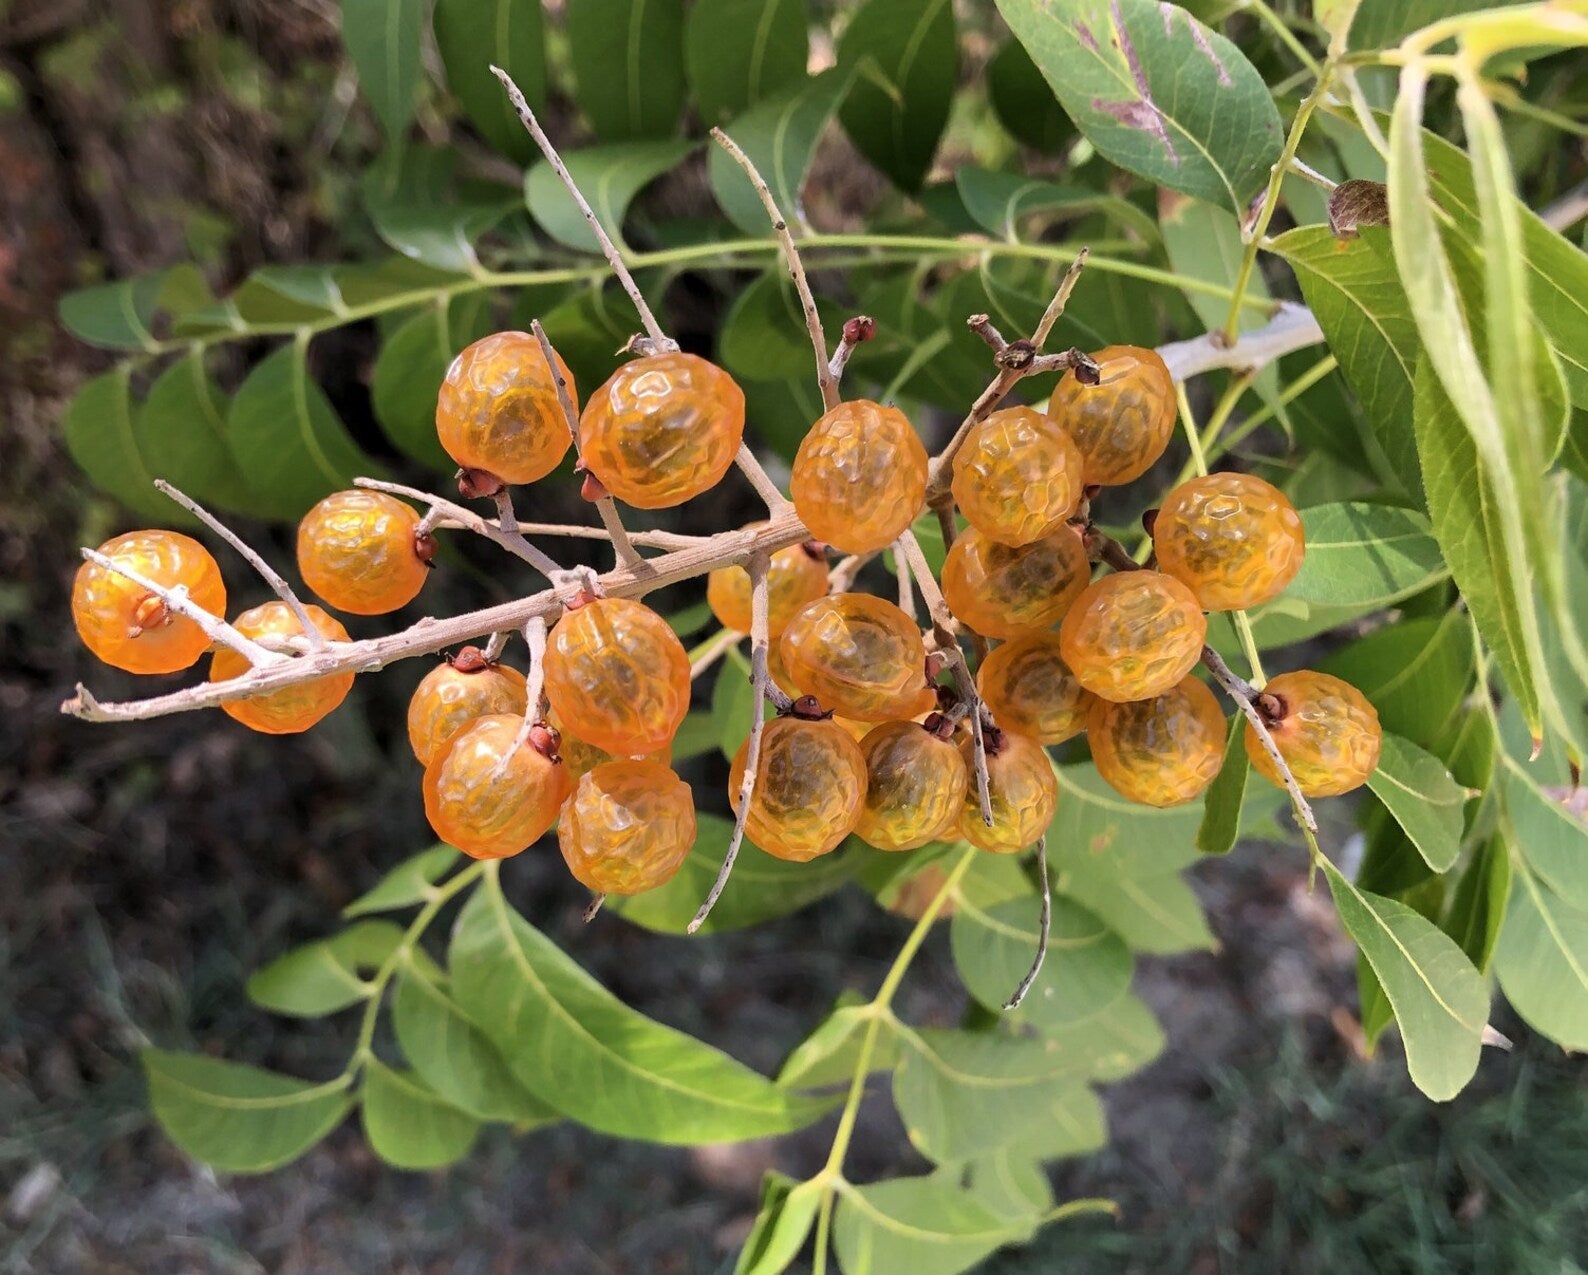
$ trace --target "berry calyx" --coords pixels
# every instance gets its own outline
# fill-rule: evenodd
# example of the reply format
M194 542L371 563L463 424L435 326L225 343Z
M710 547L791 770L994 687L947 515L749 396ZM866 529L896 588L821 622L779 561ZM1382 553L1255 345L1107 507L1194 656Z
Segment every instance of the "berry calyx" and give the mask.
M919 723L898 720L874 726L859 743L866 766L866 787L862 810L854 830L857 836L880 851L913 850L951 833L956 824L966 791L968 769L957 747Z
M552 628L545 658L545 693L558 720L581 739L614 755L629 756L651 753L669 744L688 710L691 683L689 659L681 642L663 619L641 603L621 598L596 598L570 611Z
M746 820L746 835L755 845L773 857L803 863L832 851L852 832L861 812L866 782L866 764L856 741L834 720L783 716L766 723L760 747L757 777ZM739 810L739 794L748 756L748 739L734 756L727 789L736 815Z
M353 672L330 674L275 691L221 703L222 710L248 728L266 734L291 734L308 730L342 703L354 681ZM303 636L303 629L293 611L283 602L271 601L244 612L231 622L238 631L252 640L293 638ZM217 648L211 662L210 681L223 682L242 675L251 667L245 657L227 648ZM305 608L314 627L326 640L347 642L350 636L341 624L317 605L307 604Z
M493 494L502 485L534 482L553 471L571 446L571 436L559 402L553 371L533 334L506 330L483 338L466 347L450 364L438 395L436 420L439 443L464 472L459 475L460 492L466 497ZM578 403L573 379L565 363L554 353L556 372L565 381L571 400Z
M979 848L994 853L1017 854L1045 834L1054 817L1058 799L1058 783L1051 763L1040 745L1026 737L1002 731L984 731L989 797L993 820L992 827L983 822L974 770L974 742L969 730L962 732L958 745L970 776L958 820L959 835Z
M612 496L639 509L673 507L716 486L732 464L742 442L746 403L741 388L726 372L696 355L674 352L637 358L619 367L588 400L579 423L582 462Z
M801 441L791 470L790 491L797 513L813 535L846 553L867 553L886 547L908 528L922 507L925 495L928 460L924 445L907 418L899 409L865 400L844 402L821 415Z
M1268 682L1259 701L1272 737L1304 796L1317 797L1340 795L1361 786L1378 765L1383 736L1376 709L1358 689L1337 677L1309 670L1279 674ZM1244 746L1254 768L1275 784L1283 784L1277 767L1249 723L1245 729Z
M1060 744L1085 730L1087 710L1096 698L1082 686L1063 659L1060 634L1049 631L1021 635L996 647L981 664L977 674L977 687L985 706L1002 729L1032 738L1044 745Z
M1087 721L1088 741L1099 776L1129 800L1156 807L1167 807L1194 800L1212 783L1222 764L1227 725L1213 692L1194 676L1187 676L1167 691L1151 699L1124 703L1093 699Z
M942 593L952 613L977 633L990 637L1011 638L1026 632L1048 629L1059 622L1090 582L1092 567L1080 536L1068 526L1018 548L992 541L972 526L959 537L949 551L942 570Z
M330 606L348 613L362 615L386 614L412 601L428 578L427 560L419 553L419 515L405 502L382 492L354 489L331 494L316 504L300 522L297 538L297 560L304 583Z
M155 674L175 672L192 666L210 647L211 641L193 621L173 613L157 595L99 564L85 561L76 573L71 602L74 623L82 642L103 662L134 673ZM164 588L185 587L190 600L215 616L225 615L226 589L215 560L198 541L174 531L144 530L119 535L101 545L98 552Z
M452 658L427 672L412 696L407 711L407 730L411 748L421 765L425 767L455 734L478 717L495 714L523 715L527 705L525 675L509 667L487 661L481 649L467 645Z
M894 604L867 594L843 593L814 600L793 617L778 642L784 673L801 694L813 696L826 708L846 718L869 722L909 718L930 710L936 704L935 693L925 684L925 648L917 624Z
M1152 698L1175 686L1198 662L1206 636L1206 619L1191 591L1178 580L1154 571L1123 571L1104 576L1089 585L1071 607L1061 626L1061 654L1081 686L1104 699L1120 702Z
M1253 475L1225 472L1191 479L1175 488L1164 501L1150 526L1160 570L1186 583L1206 611L1246 610L1278 595L1300 570L1305 552L1303 523L1291 503L1276 487Z
M557 841L569 870L582 885L596 893L633 895L663 884L677 873L695 843L696 821L691 789L669 767L655 762L624 760L600 764L578 779L560 812Z
M1117 485L1131 482L1146 472L1165 450L1173 434L1177 412L1173 379L1161 357L1153 349L1115 344L1094 353L1100 374L1097 384L1089 384L1072 369L1060 379L1050 399L1048 413L1066 431L1082 455L1084 480L1088 484Z
M478 718L455 735L432 761L425 773L423 787L426 816L439 838L476 859L500 859L522 852L550 828L569 789L566 769L546 755L533 739L517 744L522 727L521 715L494 714Z
M995 411L971 428L953 462L952 494L971 526L988 539L1009 546L1025 545L1060 530L1081 501L1083 460L1078 449L1061 427L1049 417L1027 406Z
M768 637L776 640L801 608L827 594L829 573L824 554L812 541L784 548L772 555L767 567ZM752 616L751 581L747 570L737 564L712 571L707 579L707 600L711 610L723 627L742 633L750 633ZM748 526L747 531L767 524L758 523Z

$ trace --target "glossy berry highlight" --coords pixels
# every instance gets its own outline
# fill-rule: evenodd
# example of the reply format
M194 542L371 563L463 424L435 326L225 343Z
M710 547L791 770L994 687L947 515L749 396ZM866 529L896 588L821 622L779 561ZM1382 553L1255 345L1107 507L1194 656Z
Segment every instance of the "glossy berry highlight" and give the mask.
M477 718L496 714L523 715L527 704L525 675L507 666L486 661L483 653L476 647L465 647L454 657L441 663L424 676L410 700L406 718L409 743L419 763L427 767L439 751L463 728Z
M1147 699L1161 694L1177 684L1198 663L1206 636L1206 619L1191 590L1174 578L1155 571L1125 571L1103 576L1088 587L1069 610L1060 629L1062 656L1080 684L1097 696L1117 702Z
M327 604L341 611L361 615L382 615L406 605L419 593L429 573L417 540L420 516L405 502L381 492L353 489L326 496L300 521L297 538L297 560L304 583Z
M529 740L518 743L523 723L521 715L495 714L477 719L452 738L426 769L423 784L425 812L438 838L477 859L501 859L523 851L550 828L569 789L566 771Z
M1003 643L990 652L977 671L978 691L999 728L1034 739L1044 745L1059 744L1085 730L1087 710L1096 698L1082 686L1063 659L1060 634L1048 631L1025 634Z
M1075 444L1054 420L1033 408L1022 406L995 411L971 428L953 462L952 492L956 503L973 528L992 541L1011 546L1022 546L1054 533L1077 511L1083 492L1083 459Z
M1015 854L1034 844L1047 830L1054 817L1058 799L1058 784L1051 762L1039 743L1008 732L985 732L988 790L993 821L990 827L983 821L974 771L974 744L969 731L962 732L958 744L970 777L958 820L959 834L976 847L994 853Z
M1378 766L1383 736L1376 709L1358 689L1343 680L1319 672L1303 670L1278 675L1267 683L1257 703L1261 712L1267 704L1278 710L1274 714L1264 713L1272 737L1304 796L1313 797L1337 796L1360 787ZM1280 773L1249 722L1245 729L1244 746L1254 768L1273 783L1282 784Z
M696 821L691 789L667 766L653 762L624 760L601 764L579 778L562 808L558 825L558 843L571 874L585 887L596 893L631 895L657 887L675 876L696 840Z
M1141 477L1163 454L1173 434L1178 409L1173 380L1161 357L1153 349L1115 344L1092 355L1100 370L1099 384L1086 385L1072 368L1060 379L1050 399L1048 412L1074 442L1082 459L1085 484L1120 485Z
M1152 533L1160 570L1186 583L1206 611L1244 610L1276 597L1293 579L1304 561L1305 541L1303 522L1289 500L1276 487L1253 475L1225 472L1191 479L1171 491L1153 520Z
M550 474L571 447L571 436L559 402L553 372L533 334L507 330L483 338L466 347L450 364L439 393L435 418L440 445L464 471L481 471L512 485L533 482ZM578 404L573 378L560 357L554 354L556 370L565 381L571 401Z
M861 813L867 770L859 745L843 727L830 720L810 720L787 715L767 722L761 742L756 779L746 819L746 835L756 846L776 858L802 863L831 852L851 833ZM747 739L732 759L728 792L736 815L749 746Z
M792 468L789 488L797 513L814 536L846 553L865 553L885 548L907 529L924 504L928 458L919 436L901 410L864 399L839 404L819 418L801 441Z
M894 721L874 726L859 743L866 766L865 800L854 833L876 849L888 851L912 850L953 833L965 797L968 771L958 748L948 739L913 721Z
M353 685L353 672L331 674L275 691L221 703L222 710L248 728L267 734L295 734L309 729L340 705ZM231 623L241 634L256 641L302 637L303 630L292 610L284 602L271 601L244 612ZM211 663L210 680L218 683L240 676L252 667L243 656L227 648L217 648ZM308 604L305 608L315 628L326 640L348 642L349 634L339 622L316 605Z
M935 695L925 684L925 650L917 624L895 605L870 594L843 593L818 599L797 613L778 642L784 673L801 694L814 696L825 709L858 721L877 722L916 716L935 706Z
M1123 703L1094 699L1088 714L1087 733L1093 759L1100 776L1122 795L1135 802L1156 807L1169 807L1193 800L1210 785L1221 767L1226 739L1226 723L1212 690L1190 675L1165 692L1150 699Z
M106 567L86 560L77 571L70 603L74 624L83 644L103 662L136 674L175 673L192 666L211 646L210 640L192 620L174 614L157 595ZM226 592L216 561L198 541L177 532L144 529L117 536L100 546L99 553L165 589L185 588L192 602L219 618L225 616Z
M772 640L778 638L798 611L827 593L829 574L825 554L816 542L806 542L780 550L770 557L767 570L768 634ZM742 633L750 633L752 617L752 591L749 573L744 567L733 565L709 572L707 583L707 600L711 610L723 627ZM748 530L767 525L750 524Z
M977 633L987 637L1011 638L1027 632L1049 629L1060 621L1089 583L1092 567L1079 534L1063 525L1057 532L1017 548L991 540L973 527L959 536L949 551L942 570L942 593L952 613Z

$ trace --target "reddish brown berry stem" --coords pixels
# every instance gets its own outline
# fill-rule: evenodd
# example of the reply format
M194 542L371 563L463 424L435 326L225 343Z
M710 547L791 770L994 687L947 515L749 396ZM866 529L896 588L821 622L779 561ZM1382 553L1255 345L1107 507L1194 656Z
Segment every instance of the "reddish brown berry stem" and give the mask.
M873 318L862 315L850 319L844 324L841 341L828 364L828 372L836 389L840 383L848 362L856 346L874 338L877 326Z

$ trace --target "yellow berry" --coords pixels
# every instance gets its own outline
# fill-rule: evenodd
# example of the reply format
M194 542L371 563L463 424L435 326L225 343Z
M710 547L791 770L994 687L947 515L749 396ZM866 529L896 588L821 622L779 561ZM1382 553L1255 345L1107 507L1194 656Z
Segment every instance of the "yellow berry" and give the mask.
M476 859L499 859L522 852L549 829L569 788L565 768L550 759L530 739L518 745L523 723L521 715L495 714L476 719L451 739L426 769L423 785L426 815L439 838Z
M1277 675L1265 685L1258 705L1273 704L1278 708L1277 719L1269 726L1270 734L1304 795L1311 797L1337 796L1361 786L1378 766L1383 736L1376 709L1357 688L1333 676L1308 670ZM1276 785L1283 783L1278 771L1250 723L1245 728L1244 745L1253 767Z
M415 540L421 518L409 505L385 493L356 489L334 493L318 502L300 522L297 539L297 559L304 582L316 594L337 610L360 615L384 614L406 605L419 593L430 571Z
M914 716L935 706L935 695L925 683L925 649L917 625L894 604L867 594L843 593L813 601L794 616L778 643L785 673L801 694L814 696L824 708L859 721L878 722Z
M354 682L354 673L330 674L280 690L221 703L222 710L248 728L266 734L291 734L308 730L342 703ZM252 640L301 637L303 630L292 610L284 602L271 601L244 612L233 621L233 627ZM245 657L227 648L218 646L212 659L210 681L225 682L246 673L250 666ZM342 625L317 605L309 604L305 608L315 628L326 640L346 642L350 637Z
M771 719L764 728L754 789L746 822L746 834L757 847L779 859L803 862L831 852L851 833L860 815L867 774L859 746L843 728L830 720L807 720L790 716ZM731 766L728 791L732 808L738 814L740 788L746 767L749 744L747 739L737 752Z
M536 481L553 471L571 446L571 435L558 398L553 374L533 334L508 330L488 336L466 347L451 363L438 396L436 416L438 438L444 450L465 470L481 470L513 485ZM566 382L571 402L578 404L573 379L560 357L555 355L557 370Z
M690 788L667 766L650 761L604 762L579 778L562 809L558 826L558 843L571 873L585 887L597 893L632 895L666 883L679 869L695 843L696 819Z
M1102 698L1118 702L1152 698L1177 684L1199 661L1206 636L1206 620L1192 592L1175 578L1153 571L1126 571L1103 576L1088 587L1069 610L1061 628L1061 653L1080 685Z
M956 745L914 721L894 721L874 726L860 742L867 775L864 805L854 832L864 841L880 850L900 851L918 848L949 833L957 824L966 789L968 771Z
M86 560L76 573L71 602L74 623L81 640L101 661L134 673L152 674L176 672L191 666L210 648L210 640L193 621L173 613L160 598L123 576ZM144 530L119 535L100 546L99 553L166 589L185 588L191 601L217 617L225 615L226 591L216 561L200 543L183 534L161 530Z
M908 419L898 409L862 399L839 404L817 420L800 444L791 470L790 489L797 513L813 535L846 553L865 553L885 548L907 529L924 504L928 460L925 448Z
M1011 638L1025 632L1049 629L1061 620L1091 579L1091 565L1079 534L1064 525L1057 532L1016 548L989 539L973 527L961 534L949 551L941 574L944 598L954 615L976 632L986 637Z
M1153 699L1122 703L1093 699L1086 726L1092 757L1100 776L1129 800L1156 807L1172 806L1193 800L1210 785L1221 767L1227 725L1211 689L1191 675Z
M410 701L407 713L407 732L413 752L422 766L428 766L435 755L458 731L478 717L495 714L523 715L527 706L525 675L507 666L487 662L477 647L465 647L452 659L439 664L422 679Z
M990 828L983 820L974 768L974 742L968 730L960 738L959 747L967 768L968 782L958 821L960 836L979 848L994 853L1017 853L1039 840L1053 821L1058 799L1057 780L1048 756L1037 742L1008 732L987 732L986 745L989 799L994 822Z
M1154 350L1129 346L1109 346L1093 355L1100 369L1100 382L1094 386L1083 383L1071 369L1060 380L1049 401L1049 414L1064 428L1082 455L1084 480L1088 484L1117 485L1131 482L1146 472L1164 452L1173 434L1177 412L1173 380L1161 357Z
M1305 552L1303 523L1288 499L1276 488L1256 476L1226 472L1191 479L1171 491L1153 520L1152 533L1160 570L1179 579L1191 589L1204 609L1212 611L1242 610L1276 597L1299 572Z
M1060 635L1052 630L1021 635L996 647L983 661L977 673L977 687L986 706L1000 728L1029 737L1045 745L1059 744L1081 733L1086 727L1086 712L1095 698L1080 684L1063 659Z
M953 498L973 528L992 541L1011 546L1025 545L1058 531L1076 511L1082 496L1082 458L1074 443L1055 421L1034 409L1022 406L995 411L972 428L954 459L952 487Z

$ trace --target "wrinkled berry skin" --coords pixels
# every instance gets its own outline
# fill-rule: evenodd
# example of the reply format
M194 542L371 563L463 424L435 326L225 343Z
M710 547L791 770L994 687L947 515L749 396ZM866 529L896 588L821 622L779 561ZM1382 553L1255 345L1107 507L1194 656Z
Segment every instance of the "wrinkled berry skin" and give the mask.
M407 730L411 747L420 765L427 766L452 737L478 717L496 714L523 715L527 706L526 679L522 673L504 665L489 665L474 671L464 671L450 663L441 663L426 674L412 696L407 713Z
M961 534L950 549L944 564L941 581L944 598L954 615L976 632L986 637L1011 638L1024 633L1048 629L1059 622L1089 583L1092 567L1079 535L1065 525L1051 535L1016 548L988 539L973 527Z
M1074 443L1055 421L1034 409L1022 406L995 411L972 428L954 459L952 486L953 498L973 528L992 541L1011 546L1023 546L1058 531L1076 511L1082 496L1082 458Z
M790 491L797 512L814 537L848 553L863 553L883 549L907 529L924 504L928 458L922 442L902 412L864 399L839 404L818 419L801 442L791 470Z
M422 787L427 818L439 838L476 859L501 859L522 852L550 828L569 789L566 771L527 742L513 750L523 723L520 715L496 714L478 718L452 738L426 770Z
M649 754L669 745L688 710L690 695L690 665L682 643L660 616L637 601L603 597L567 613L553 628L545 656L545 693L557 718L585 741L616 756Z
M1191 479L1172 490L1154 519L1152 532L1160 570L1186 583L1206 611L1246 610L1278 595L1300 570L1305 552L1303 521L1280 490L1256 476L1226 472Z
M1172 377L1160 356L1153 350L1130 346L1109 346L1092 355L1100 369L1100 383L1094 386L1084 385L1071 368L1059 381L1049 402L1048 414L1063 427L1081 453L1085 484L1120 485L1141 477L1163 454L1174 432L1177 407Z
M952 835L964 798L967 781L966 765L956 745L933 734L915 722L895 721L874 726L859 743L866 764L867 778L863 808L855 829L856 836L881 851L914 850L945 835Z
M430 571L415 550L415 535L421 519L411 506L385 493L356 489L334 493L318 502L300 522L297 540L297 560L304 583L327 604L343 612L360 615L385 614L409 603L420 591Z
M1119 703L1094 698L1088 716L1088 743L1099 775L1124 797L1153 807L1169 807L1194 800L1210 785L1221 767L1226 737L1226 723L1212 690L1190 675L1164 693L1149 700Z
M741 444L745 418L745 395L730 375L703 358L682 352L639 357L619 367L587 401L580 423L580 453L587 468L615 498L639 509L674 507L716 486L731 466Z
M974 768L974 742L968 730L960 737L959 747L967 768L968 782L958 821L960 836L979 848L994 853L1015 854L1034 844L1052 824L1058 800L1058 784L1050 760L1039 744L1025 737L1003 732L998 752L987 756L988 786L993 826L983 823Z
M1085 730L1087 710L1096 698L1081 685L1063 659L1059 633L1049 631L1022 635L997 646L982 663L977 674L978 689L985 704L1000 728L1047 745L1062 743Z
M212 646L210 640L192 620L171 613L159 598L124 577L87 560L76 572L71 602L74 624L82 641L101 661L136 674L173 673L190 667ZM100 545L99 552L165 588L186 587L191 601L218 617L225 616L226 592L216 561L198 541L177 532L146 529L122 534Z
M820 598L797 613L778 642L784 673L800 693L815 696L823 708L857 721L879 722L915 716L933 707L936 699L925 683L925 650L917 625L895 605L872 595L844 593Z
M797 611L827 593L829 573L824 554L801 544L788 547L770 556L767 572L769 639L777 640ZM742 633L750 633L752 616L752 591L749 573L744 567L733 565L709 572L707 583L707 599L712 612L724 627ZM747 530L766 524L751 524Z
M1319 672L1303 670L1277 675L1264 686L1263 696L1277 699L1284 705L1284 717L1269 728L1275 743L1290 768L1302 793L1309 797L1337 796L1360 787L1377 767L1381 751L1382 733L1376 709L1357 688L1342 680ZM1283 785L1278 770L1250 724L1245 726L1244 745L1253 767L1276 785Z
M462 469L486 471L509 484L533 483L553 471L571 446L571 435L557 396L554 378L535 337L527 332L507 331L490 335L466 347L451 363L438 394L436 417L438 438L444 450ZM573 379L564 362L554 353L557 369L566 382L571 401L578 404Z
M558 842L571 874L592 892L630 896L659 886L675 875L694 845L697 823L690 788L668 766L648 761L613 761L598 766L579 778L561 810L558 827Z
M1153 571L1126 571L1103 576L1088 587L1070 608L1061 629L1061 655L1083 687L1106 700L1121 702L1153 698L1174 686L1198 663L1206 635L1206 619L1191 591L1176 579Z
M832 851L852 832L860 815L865 792L866 768L858 743L834 721L779 717L766 723L761 743L757 777L746 822L746 835L757 847L779 859L803 863ZM749 746L747 739L732 761L728 794L736 815Z
M222 710L247 727L266 734L290 734L306 731L340 705L352 686L355 675L351 672L328 675L269 693L221 703ZM231 623L242 635L253 639L298 637L304 632L292 610L283 602L271 601L244 612ZM227 648L218 647L212 659L210 681L227 681L250 670L246 658ZM314 626L326 640L346 642L350 637L342 625L318 606L307 603L306 609Z

